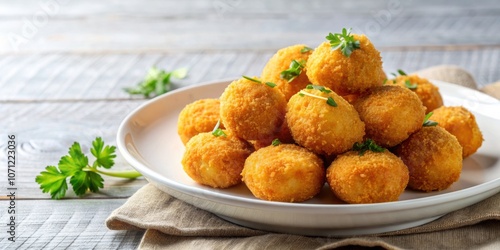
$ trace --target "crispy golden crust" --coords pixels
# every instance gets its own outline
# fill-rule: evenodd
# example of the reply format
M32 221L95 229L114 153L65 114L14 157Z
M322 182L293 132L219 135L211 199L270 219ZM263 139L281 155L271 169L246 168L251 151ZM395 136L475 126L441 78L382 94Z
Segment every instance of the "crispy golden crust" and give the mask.
M188 142L190 138L202 132L208 132L212 131L215 126L220 118L219 114L220 106L220 101L217 99L202 99L186 105L180 113L178 119L177 128L178 126L178 133L184 145ZM220 128L222 129L225 127L221 123Z
M284 120L286 109L286 101L283 95L277 89L269 87L265 84L255 82L243 78L231 82L220 97L220 112L221 120L227 129L231 131L237 136L246 140L256 140L265 139L270 137L279 131Z
M337 157L327 170L327 181L331 189L336 196L342 200L349 203L371 203L396 201L404 191L408 183L409 177L408 169L403 162L398 157L386 150L383 152L378 152L366 151L361 157L357 151L350 151Z
M373 87L382 85L386 77L382 69L382 60L379 52L365 35L358 35L354 34L355 39L359 40L361 48L353 51L349 57L344 56L339 49L333 51L328 41L324 42L317 47L309 57L306 67L309 80L314 84L326 86L341 95L356 94L364 92Z
M305 92L324 97L332 97L337 104L337 107L330 106L324 100L308 96L303 96L298 93L291 98L288 103L287 110L286 119L295 142L315 153L323 155L340 154L351 149L354 143L362 140L365 133L365 127L354 107L341 97L334 92L326 93L313 89L304 89Z
M409 137L413 133L421 128L425 117L425 108L415 93L407 89L396 86L387 85L374 88L370 92L363 95L355 101L354 106L358 112L361 119L366 124L366 137L374 140L379 145L385 147L392 147L400 143Z
M201 133L191 138L186 145L186 150L183 156L182 163L184 171L195 181L201 184L216 188L226 188L237 184L241 182L241 173L246 159L253 151L253 147L245 141L236 137L229 135L226 137L222 136L216 137L210 133Z
M439 107L443 106L443 100L441 95L437 86L436 86L426 79L420 77L416 75L402 75L395 78L397 79L388 80L385 85L395 84L399 86L406 87L405 81L409 80L411 85L417 84L417 88L412 90L419 98L422 102L426 109L426 113L434 110Z
M257 150L261 148L266 147L272 144L273 140L278 139L281 143L286 144L294 144L295 142L292 136L289 128L287 123L285 119L278 133L268 138L259 140L255 140L249 141L254 147Z
M309 56L313 52L310 51L302 53L301 50L307 45L300 44L283 48L277 51L271 58L267 63L264 68L261 75L262 80L266 82L272 82L277 84L277 89L283 93L287 101L296 93L307 86L310 82L306 74L307 69L304 67L301 72L296 78L289 82L285 79L281 78L281 72L289 69L292 60L296 60L300 62L302 60L307 61Z
M481 146L483 141L483 137L477 123L474 115L469 111L463 107L446 107L444 106L434 110L431 120L438 122L439 126L442 127L455 136L463 149L463 159L475 153Z
M462 168L462 148L456 138L441 127L425 127L413 134L406 140L395 148L395 152L409 168L410 176L408 187L417 190L426 191L426 192L446 189L453 183L459 179Z
M325 182L325 172L322 160L313 153L299 146L291 144L281 144L277 146L269 146L254 152L247 158L242 174L243 181L254 195L258 198L265 200L291 202L299 202L307 200L319 193Z

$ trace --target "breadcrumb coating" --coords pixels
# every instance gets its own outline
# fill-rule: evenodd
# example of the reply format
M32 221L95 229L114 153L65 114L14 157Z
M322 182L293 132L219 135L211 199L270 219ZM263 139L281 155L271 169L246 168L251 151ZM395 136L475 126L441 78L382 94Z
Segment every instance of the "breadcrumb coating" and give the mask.
M299 93L296 94L288 101L286 119L292 135L296 143L318 154L324 155L341 154L351 149L354 143L362 141L365 134L365 124L361 121L359 116L353 106L335 92L325 93L315 89L304 89L305 92L325 98L332 97L337 104L335 107L328 105L325 100L309 96L303 96Z
M428 80L413 74L414 75L402 75L398 76L394 79L388 80L385 85L395 84L402 87L407 87L405 82L409 81L410 85L416 84L417 85L415 89L411 89L419 98L422 102L426 109L426 113L430 112L442 106L443 106L443 100L438 87L433 84Z
M234 81L226 87L220 98L220 112L221 120L225 127L237 136L246 140L257 140L266 139L272 136L279 131L285 118L286 108L286 101L283 95L275 88L270 87L265 84L251 81L243 78Z
M417 132L413 134L406 140L396 147L395 152L403 161L407 166L410 173L410 177L408 187L414 189L428 192L433 191L443 190L447 188L459 179L462 168L462 148L455 136L454 136L441 127L436 126L434 127L424 127Z
M184 145L188 142L190 138L202 132L211 132L221 117L219 115L220 105L220 101L217 99L201 99L187 105L183 108L179 115L178 120L177 126L179 135ZM220 124L219 128L224 129L224 125Z
M308 58L312 51L302 52L300 51L307 45L299 44L280 49L272 56L263 69L261 76L262 80L266 82L272 82L277 84L277 89L283 93L287 101L296 93L306 87L310 82L306 74L307 69L305 66L305 62L307 62ZM281 72L289 69L292 60L295 60L299 62L304 61L304 67L299 75L290 82L287 79L281 78Z
M361 119L366 124L366 137L374 140L379 145L383 147L393 147L405 140L413 133L421 128L425 117L425 108L417 95L408 89L390 85L384 85L372 89L370 92L363 95L354 102L354 106L358 112Z
M481 146L483 141L483 137L475 118L475 117L470 111L465 108L460 106L452 107L443 106L435 110L434 111L430 119L437 122L440 127L442 127L455 136L463 149L462 157L465 158L475 153Z
M409 180L409 172L402 160L387 150L383 152L378 152L366 151L362 156L356 151L350 151L338 156L327 169L327 181L333 193L342 200L348 203L372 203L397 201L400 195L404 192Z
M249 143L230 134L226 136L221 136L217 137L209 133L201 133L191 138L186 145L186 149L181 163L185 172L195 181L201 184L216 188L227 188L235 185L241 183L241 174L246 158L253 152L253 148Z
M324 42L317 47L309 57L306 65L308 78L313 84L325 86L336 92L340 95L359 94L365 92L371 88L382 85L386 77L382 69L382 59L379 52L365 35L361 35L353 34L354 38L360 42L360 48L353 51L349 57L344 56L339 49L333 51L329 42Z
M299 146L292 144L281 144L277 146L269 146L256 151L247 158L242 174L243 181L247 186L255 197L265 200L273 201L294 202L301 202L310 199L320 192L325 182L325 172L322 160L315 154Z

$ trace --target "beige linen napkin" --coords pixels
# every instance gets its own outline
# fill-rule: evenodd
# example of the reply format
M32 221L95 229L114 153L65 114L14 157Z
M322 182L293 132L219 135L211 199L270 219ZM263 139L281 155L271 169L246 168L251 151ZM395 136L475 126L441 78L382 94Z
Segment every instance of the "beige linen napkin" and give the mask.
M147 230L140 244L140 249L194 249L198 248L207 249L329 249L341 247L347 247L351 249L357 249L365 247L379 247L387 249L500 249L500 193L493 196L479 203L448 214L437 220L421 226L382 234L353 237L334 238L324 237L310 237L295 235L271 233L242 227L226 221L209 212L197 208L172 197L156 188L151 184L147 184L128 199L125 204L114 211L106 221L107 227L113 230ZM416 73L427 78L456 83L475 89L476 84L471 75L464 70L455 66L436 66ZM500 97L500 82L486 87L483 91L495 97Z

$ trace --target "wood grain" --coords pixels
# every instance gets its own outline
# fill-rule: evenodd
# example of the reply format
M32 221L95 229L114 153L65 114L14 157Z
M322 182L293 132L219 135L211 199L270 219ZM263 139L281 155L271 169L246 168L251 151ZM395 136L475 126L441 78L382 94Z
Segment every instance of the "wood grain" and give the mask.
M55 103L46 102L40 103L12 103L0 105L0 139L0 148L1 152L0 159L2 166L6 166L6 158L7 134L16 134L17 151L16 158L17 168L16 185L19 189L18 199L31 199L35 198L46 199L51 197L47 194L43 194L34 178L49 165L57 165L60 157L68 153L68 149L75 141L81 144L83 152L90 155L89 150L92 140L99 136L108 144L115 145L116 132L123 118L135 108L144 101L141 100L126 101L71 102ZM86 195L85 198L115 198L128 197L147 182L143 177L132 181L111 177L105 177L105 186L99 193ZM113 170L133 169L122 157L118 151ZM0 171L0 180L6 180L7 171ZM6 190L8 182L2 181L0 185L0 190ZM68 191L68 198L75 198L73 191ZM6 199L5 194L1 193L0 199Z
M113 54L97 55L75 54L60 54L9 56L0 59L0 95L0 102L10 101L21 102L40 101L101 100L128 100L132 97L123 91L124 87L135 86L145 75L148 69L153 65L163 69L171 70L181 67L189 68L188 78L180 80L173 79L173 89L209 81L239 77L243 75L259 75L263 67L274 52L255 52L220 52L157 54ZM410 72L441 64L452 64L460 66L471 72L480 86L500 80L500 71L492 65L498 65L500 56L500 48L492 48L456 50L423 49L401 50L387 49L382 51L384 66L387 73L394 72L399 68ZM10 65L2 68L1 65Z
M16 242L14 243L8 241L6 232L2 231L0 239L0 249L7 249L124 249L136 249L144 232L142 231L112 231L107 228L104 223L106 218L110 215L112 211L122 205L126 199L104 200L97 200L81 199L77 200L54 201L52 200L26 200L18 201L17 215ZM7 213L1 212L0 219L3 222L9 221ZM0 207L5 208L8 206L6 201L0 201Z
M138 53L147 51L158 52L222 50L275 50L290 44L301 43L317 46L329 32L338 32L344 27L352 27L355 32L367 34L373 42L381 47L396 46L458 45L470 44L495 45L500 41L500 35L497 31L500 24L500 6L494 1L470 2L462 1L458 4L449 4L444 1L428 1L424 3L417 1L363 1L358 3L323 1L305 4L293 3L286 1L269 2L265 1L251 2L236 0L193 1L184 5L171 1L155 1L141 7L139 1L129 1L124 4L113 3L102 5L95 1L81 3L73 1L60 5L59 11L45 11L39 2L31 1L12 5L6 2L0 4L4 17L0 25L0 33L5 35L0 37L0 53L77 52L112 51L116 52L131 51Z

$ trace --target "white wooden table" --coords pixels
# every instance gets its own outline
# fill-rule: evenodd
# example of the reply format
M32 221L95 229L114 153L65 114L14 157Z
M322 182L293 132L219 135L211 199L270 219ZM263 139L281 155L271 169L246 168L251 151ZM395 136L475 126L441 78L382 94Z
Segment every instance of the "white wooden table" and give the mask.
M70 190L65 200L52 200L40 190L34 178L48 165L55 165L74 141L81 142L86 152L95 137L100 136L108 143L115 144L116 131L122 119L146 99L139 97L131 97L121 89L136 84L153 64L168 70L180 67L189 67L188 78L174 82L175 88L212 80L250 75L259 75L265 63L277 49L297 43L305 43L313 47L319 44L329 32L338 32L343 27L352 27L354 31L366 33L382 54L386 72L394 72L398 67L409 72L435 65L454 64L469 70L481 86L500 80L500 5L498 1L400 1L396 0L358 1L286 1L199 0L181 1L165 0L143 1L136 0L114 1L27 0L19 1L0 0L0 11L0 249L135 249L138 245L143 233L138 231L109 231L104 224L106 217L147 181L141 179L126 181L114 178L105 178L105 187L98 194L89 194L79 198ZM7 211L10 204L7 177L7 161L8 135L16 135L16 217L15 244L8 240L7 226L10 216ZM131 168L119 154L114 168L121 169Z

